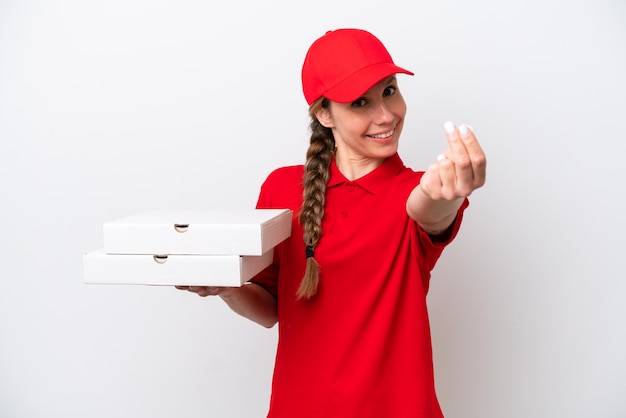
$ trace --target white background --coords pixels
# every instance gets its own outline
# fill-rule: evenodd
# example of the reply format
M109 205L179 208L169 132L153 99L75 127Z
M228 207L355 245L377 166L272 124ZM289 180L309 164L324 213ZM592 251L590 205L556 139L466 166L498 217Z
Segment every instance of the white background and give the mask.
M436 267L429 296L438 393L447 418L617 418L626 416L626 276L624 272L626 121L626 5L622 0L426 1L234 1L222 2L123 0L96 1L34 1L0 0L0 259L0 416L7 418L194 417L261 417L266 414L277 329L267 330L231 313L219 299L205 299L167 287L83 285L81 254L102 246L102 223L146 209L252 208L265 175L277 166L302 163L308 142L307 108L300 89L300 66L308 45L328 29L357 26L374 32L387 46L397 63L415 71L416 77L398 76L409 109L400 150L406 165L422 170L446 146L442 125L447 120L472 125L489 156L488 184L473 195L462 231Z

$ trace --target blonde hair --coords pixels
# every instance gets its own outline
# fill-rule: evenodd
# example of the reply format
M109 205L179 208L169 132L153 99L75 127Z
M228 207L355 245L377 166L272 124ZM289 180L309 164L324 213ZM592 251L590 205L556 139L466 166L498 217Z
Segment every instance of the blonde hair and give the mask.
M304 231L303 238L306 250L306 267L304 276L296 294L299 299L311 299L316 295L320 279L320 267L314 256L314 252L323 234L321 226L324 212L326 189L330 174L330 166L335 146L335 141L331 129L323 126L316 117L316 113L319 109L327 107L330 103L326 98L320 98L309 106L309 114L311 118L310 127L311 132L310 143L306 156L305 169L303 180L304 189L303 194L303 203L299 218Z

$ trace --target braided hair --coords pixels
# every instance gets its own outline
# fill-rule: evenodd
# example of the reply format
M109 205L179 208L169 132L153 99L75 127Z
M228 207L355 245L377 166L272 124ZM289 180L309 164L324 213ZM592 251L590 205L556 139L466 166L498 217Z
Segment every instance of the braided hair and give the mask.
M320 267L314 256L314 252L323 234L321 227L324 211L326 189L330 174L330 166L335 147L335 141L331 129L323 126L315 115L319 109L328 107L329 101L323 97L312 103L309 109L311 137L306 156L305 170L303 180L304 187L303 196L303 203L299 218L304 230L303 238L305 246L306 262L305 273L296 295L300 299L311 299L316 295L320 277Z

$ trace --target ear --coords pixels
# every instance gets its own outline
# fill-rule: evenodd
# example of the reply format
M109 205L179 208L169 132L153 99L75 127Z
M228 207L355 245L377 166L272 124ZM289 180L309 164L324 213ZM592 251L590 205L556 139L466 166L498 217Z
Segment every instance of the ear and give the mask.
M328 108L323 107L316 111L315 115L318 120L321 124L323 126L327 128L334 128L335 126L332 119Z

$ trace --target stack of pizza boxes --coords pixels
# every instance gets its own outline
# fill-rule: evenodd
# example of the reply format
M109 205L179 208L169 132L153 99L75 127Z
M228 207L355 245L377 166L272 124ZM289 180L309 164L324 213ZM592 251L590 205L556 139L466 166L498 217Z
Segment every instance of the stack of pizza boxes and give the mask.
M103 225L104 248L83 254L84 283L103 284L183 285L204 286L240 286L272 263L274 247L291 235L292 212L287 209L255 209L234 211L155 211L145 212L108 222Z

